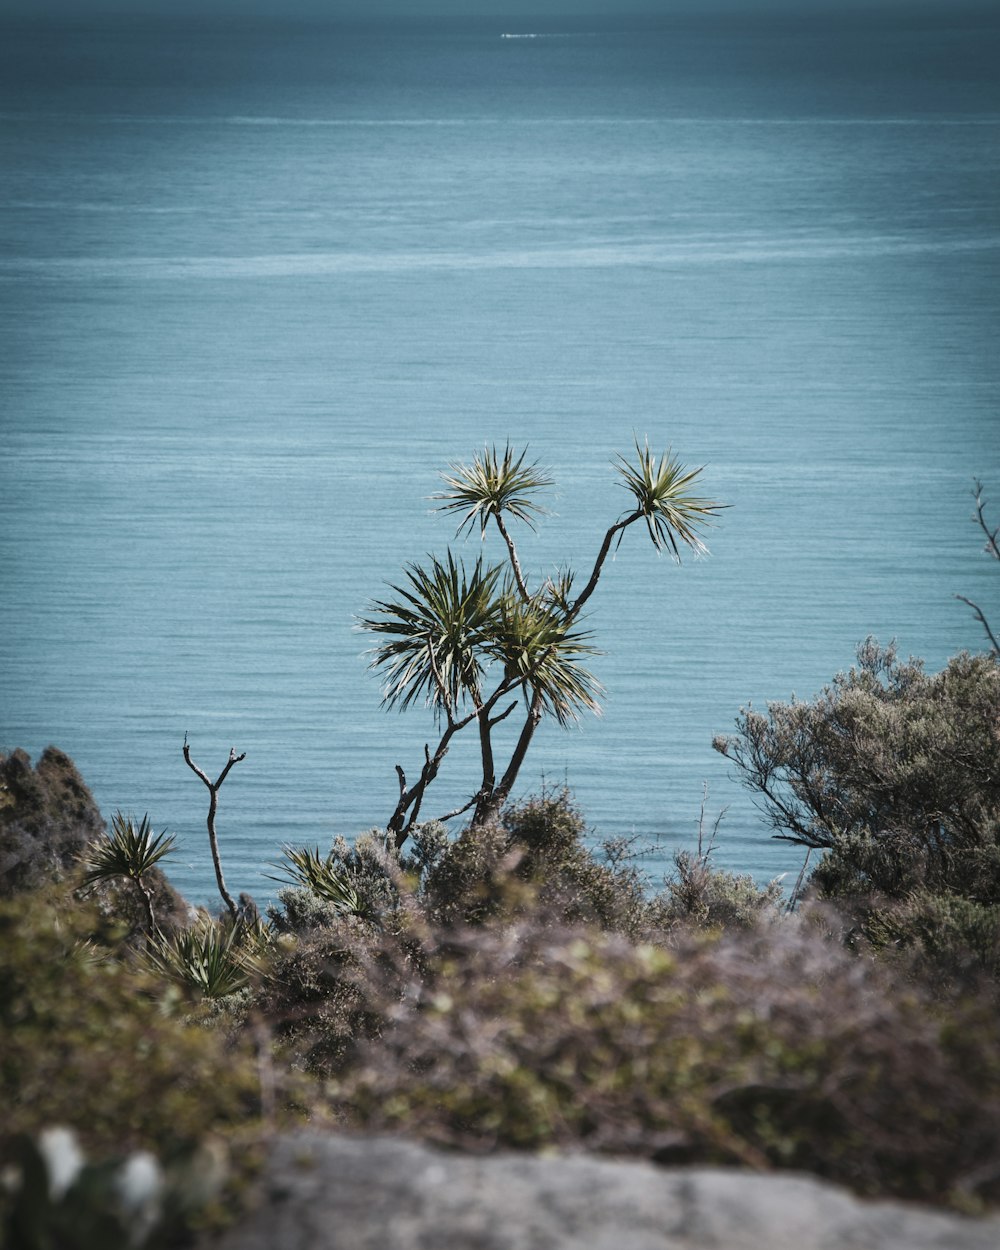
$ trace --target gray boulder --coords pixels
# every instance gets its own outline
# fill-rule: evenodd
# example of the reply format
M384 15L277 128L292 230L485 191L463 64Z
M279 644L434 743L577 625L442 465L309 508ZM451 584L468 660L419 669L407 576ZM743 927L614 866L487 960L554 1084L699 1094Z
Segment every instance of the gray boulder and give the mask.
M220 1250L481 1250L999 1250L1000 1219L974 1220L938 1211L886 1202L864 1202L835 1187L804 1175L760 1174L720 1169L667 1170L642 1162L605 1161L587 1157L508 1155L478 1157L442 1152L408 1141L385 1137L297 1134L276 1141L263 1169L258 1208L225 1235Z

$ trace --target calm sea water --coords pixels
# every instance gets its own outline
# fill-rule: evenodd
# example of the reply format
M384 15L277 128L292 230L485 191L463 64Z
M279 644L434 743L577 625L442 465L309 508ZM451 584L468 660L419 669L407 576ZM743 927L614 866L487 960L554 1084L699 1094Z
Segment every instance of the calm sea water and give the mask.
M970 523L972 476L984 477L1000 504L1000 98L997 25L901 25L401 24L378 28L243 24L7 26L0 41L0 679L0 748L59 745L75 758L105 811L132 809L180 835L172 876L197 901L214 889L203 828L207 794L181 760L185 732L202 767L218 773L232 745L247 753L222 790L219 823L230 886L268 896L267 868L283 842L319 844L385 821L395 801L395 763L414 771L433 726L422 713L385 714L353 619L407 561L446 548L453 530L430 510L438 470L491 441L525 443L558 481L550 515L522 549L536 575L567 563L583 569L626 502L608 463L638 435L705 467L705 489L732 505L712 539L712 558L676 567L630 531L593 602L607 712L566 733L546 726L526 761L520 792L568 781L597 832L658 836L654 875L693 837L704 783L712 813L729 804L716 853L719 864L765 877L799 868L798 850L773 840L710 742L746 703L814 694L872 633L936 665L983 640L958 591L1000 614L999 584ZM476 761L456 747L425 810L443 812L469 791Z

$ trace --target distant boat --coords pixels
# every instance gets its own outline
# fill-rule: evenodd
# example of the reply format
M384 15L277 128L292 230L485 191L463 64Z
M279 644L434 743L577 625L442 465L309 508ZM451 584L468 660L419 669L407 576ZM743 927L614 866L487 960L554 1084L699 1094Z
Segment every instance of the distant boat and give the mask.
M535 39L539 37L537 33L503 33L500 38L507 39Z

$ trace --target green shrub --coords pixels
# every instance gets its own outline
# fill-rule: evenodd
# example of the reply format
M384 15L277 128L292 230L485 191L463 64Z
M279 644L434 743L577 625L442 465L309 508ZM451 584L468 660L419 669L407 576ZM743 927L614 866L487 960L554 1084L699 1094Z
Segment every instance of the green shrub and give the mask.
M271 954L269 974L256 988L247 1011L264 1019L286 1063L312 1074L325 1075L338 1069L361 1041L378 1034L391 997L384 987L390 959L405 959L405 944L396 931L382 932L353 916L339 916L332 924L320 926L296 936L288 934L278 939ZM381 959L382 966L376 974L375 963Z
M259 1087L251 1054L227 1046L222 1036L184 1021L182 1001L149 975L115 958L91 939L105 930L98 913L59 894L26 894L0 905L0 1096L5 1110L0 1130L0 1159L18 1134L32 1134L54 1124L76 1130L85 1149L99 1157L145 1147L166 1159L188 1152L209 1133L251 1128L259 1112Z
M857 666L836 678L812 703L770 704L767 715L747 709L740 714L737 736L717 739L715 746L736 763L746 784L759 795L777 836L830 853L820 877L826 894L854 892L858 887L896 897L918 887L949 891L983 902L1000 902L1000 661L994 656L959 654L938 674L926 675L920 661L899 662L893 648L881 649L871 639L859 649Z
M583 841L588 827L566 788L561 789L507 807L501 818L468 828L437 856L423 877L422 898L431 916L446 924L477 923L503 915L513 916L537 903L558 923L590 922L608 930L636 934L649 925L651 915L645 898L641 874L627 861L601 863Z
M708 854L680 851L674 856L674 874L665 881L664 889L662 923L681 922L709 928L752 929L766 918L776 918L783 903L782 886L777 878L761 887L749 874L735 874L713 867Z
M940 673L926 675L920 661L899 662L892 646L884 650L870 640L859 649L857 666L836 678L813 702L771 703L766 714L744 709L737 722L738 735L718 739L715 746L736 764L746 784L758 797L777 836L824 852L810 882L821 898L836 900L854 917L860 932L877 945L911 943L953 965L978 952L989 968L995 957L978 937L967 942L955 920L957 899L990 910L1000 903L1000 657L957 654ZM935 936L929 931L936 917L941 923ZM940 897L940 904L928 906L930 896Z
M958 982L981 980L983 974L994 981L994 994L1000 986L1000 905L981 903L951 894L934 894L924 890L917 890L903 899L873 902L862 912L863 932L870 943L879 951L907 950L914 965L926 975L946 976Z

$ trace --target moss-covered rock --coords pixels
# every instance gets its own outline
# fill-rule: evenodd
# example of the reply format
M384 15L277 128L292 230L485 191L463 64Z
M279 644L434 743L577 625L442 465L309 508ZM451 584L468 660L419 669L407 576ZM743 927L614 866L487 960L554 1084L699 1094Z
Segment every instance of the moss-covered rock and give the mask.
M18 749L0 759L0 897L22 890L31 889L69 872L92 840L104 831L104 822L94 799L69 756L52 746L48 746L33 769L28 753Z

